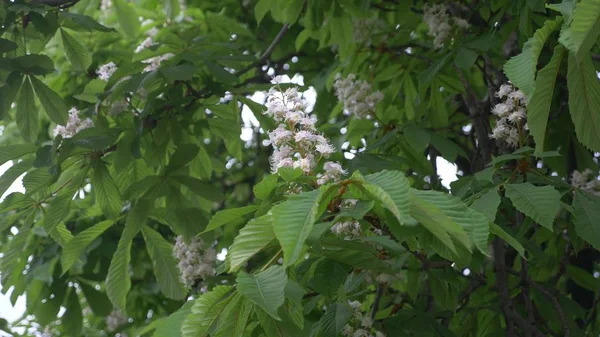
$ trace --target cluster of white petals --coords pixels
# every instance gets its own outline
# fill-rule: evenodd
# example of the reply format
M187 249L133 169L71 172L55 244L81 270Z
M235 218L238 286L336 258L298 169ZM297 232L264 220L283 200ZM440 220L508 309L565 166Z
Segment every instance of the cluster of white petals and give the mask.
M431 5L425 4L424 9L424 22L428 25L429 29L428 34L434 38L434 47L438 49L443 47L445 41L450 37L453 26L462 29L467 29L471 26L467 21L461 18L451 16L448 12L448 7L444 4L439 4Z
M112 8L113 4L112 5L112 0L101 0L100 7L101 12L105 13L106 12Z
M361 227L358 221L352 220L354 221L347 221L339 222L335 224L331 227L331 231L338 236L342 237L346 240L350 240L361 236L362 232Z
M53 131L54 137L60 135L64 138L71 138L79 132L84 129L89 128L94 126L93 122L90 118L86 118L82 120L79 116L80 111L74 107L69 110L69 114L68 121L66 125L57 125Z
M278 86L274 86L268 92L266 105L267 109L264 114L270 117L280 124L276 129L269 131L269 139L267 143L273 146L274 150L270 159L272 171L276 172L283 167L299 168L306 174L312 174L320 158L328 158L335 150L327 138L317 132L315 127L316 117L306 112L306 105L296 87L289 88L284 91ZM320 176L320 183L325 183L329 181L338 179L346 173L338 162L325 162L325 173ZM283 80L277 76L271 83L278 84Z
M186 286L191 287L199 280L203 280L211 276L215 276L215 271L214 267L216 260L216 250L211 246L205 246L203 242L200 238L193 238L189 244L187 244L182 236L178 236L175 244L173 248L173 254L179 261L178 265L181 275L181 279Z
M522 91L516 89L510 84L503 84L495 95L503 101L492 108L492 112L497 118L496 124L489 138L505 141L510 147L517 147L520 142L521 136L528 128L526 122L526 110L528 102L527 98Z
M323 168L324 173L317 173L317 181L318 185L323 185L331 181L336 182L340 180L342 176L346 175L347 173L339 163L329 161L324 163Z
M349 304L353 311L352 318L349 324L344 327L342 331L342 335L348 337L386 337L381 331L376 330L373 326L373 321L368 314L364 315L361 309L361 303L358 301L349 301ZM356 326L360 326L357 329Z
M167 53L162 55L150 58L143 61L141 62L148 64L143 70L143 72L148 72L153 71L159 68L159 67L162 62L171 58L175 55L171 53Z
M383 95L380 91L373 92L372 86L367 82L363 80L356 80L356 77L353 73L344 78L338 73L335 78L334 87L337 98L344 105L344 111L346 114L360 118L366 117L372 113L374 113L376 104L383 99Z
M113 62L109 62L109 63L103 65L99 67L99 68L96 72L100 79L106 81L108 81L112 75L116 72L118 68L117 67Z
M571 179L571 185L576 188L589 192L596 195L600 195L600 182L598 174L589 169L586 169L582 172L576 170L572 172Z
M113 310L109 315L105 317L105 320L106 328L108 332L112 332L116 331L119 327L127 323L128 322L128 318L119 311L117 310Z
M147 38L143 40L141 44L135 49L135 53L140 53L140 52L153 46L155 43L152 37L153 36L148 36Z

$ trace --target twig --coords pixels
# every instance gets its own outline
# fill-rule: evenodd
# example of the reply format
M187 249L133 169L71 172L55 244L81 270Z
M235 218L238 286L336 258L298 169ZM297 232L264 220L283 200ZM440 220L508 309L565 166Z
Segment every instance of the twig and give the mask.
M274 39L265 51L256 62L235 72L234 75L239 76L267 60L268 58L274 50L276 46L280 43L289 28L289 24L285 23L281 29Z
M378 310L379 304L384 292L384 286L382 283L378 283L377 287L377 291L375 299L373 303L370 318L371 316L371 320L374 320L377 312Z
M500 298L500 305L505 318L507 331L506 332L506 337L517 337L511 317L512 309L512 304L508 287L508 280L506 272L504 241L498 238L496 238L493 243L494 253L494 262L496 277L496 283Z
M542 286L534 282L530 279L528 279L530 285L531 285L539 291L543 293L552 303L559 317L560 322L563 334L564 337L570 337L570 329L566 320L564 312L557 298L549 291Z

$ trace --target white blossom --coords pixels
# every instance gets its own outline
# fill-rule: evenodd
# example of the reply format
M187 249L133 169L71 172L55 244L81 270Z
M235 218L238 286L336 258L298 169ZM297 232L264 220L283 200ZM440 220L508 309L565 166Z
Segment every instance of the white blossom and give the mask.
M424 15L423 20L428 25L429 31L429 35L434 38L433 44L436 49L442 48L444 46L444 42L448 40L451 34L453 26L462 29L468 29L471 25L465 20L458 17L451 17L445 4L439 4L431 5L425 4L424 9Z
M331 181L335 182L340 180L341 176L348 174L339 163L335 162L325 162L323 166L324 173L318 175L318 179L317 182L319 185L323 185Z
M154 40L150 36L143 40L142 43L135 49L135 53L139 53L144 50L149 48L155 44Z
M143 61L141 62L148 64L143 70L143 72L150 72L155 70L159 68L159 67L162 62L171 58L175 55L171 53L166 54L150 58Z
M330 230L335 234L342 237L346 240L350 240L360 236L362 232L360 224L356 221L346 221L342 222L339 222L333 225Z
M66 125L57 125L53 131L54 137L60 135L64 138L70 138L72 137L82 130L88 128L95 126L93 122L90 118L80 119L79 115L80 111L74 107L69 110L69 115L68 120Z
M338 100L343 104L345 113L359 118L367 117L369 115L375 112L375 105L383 99L383 95L380 91L373 92L371 85L363 80L355 80L356 76L353 73L344 78L338 73L335 78L335 81L333 85Z
M105 317L105 320L106 328L109 332L113 332L115 331L121 326L127 323L128 322L128 318L119 311L117 310L113 310L109 315Z
M112 0L101 0L100 7L101 12L105 12L111 9L113 4L112 5Z
M178 267L180 271L182 280L185 285L189 287L193 286L198 280L203 280L210 276L214 276L215 272L214 266L216 259L216 250L211 246L206 247L200 238L193 238L189 244L187 244L182 236L177 236L176 243L173 248L173 255L179 260Z
M100 66L96 73L98 73L97 74L101 80L108 81L113 74L117 71L117 65L112 62L110 62L101 66Z
M495 96L503 100L492 108L492 113L498 118L492 132L489 137L493 139L502 140L510 146L514 148L519 146L522 134L528 130L526 122L526 109L528 102L527 98L522 91L516 89L509 83L501 85Z
M600 195L600 177L590 169L586 169L582 172L574 170L571 176L571 185L576 188L589 192L596 195Z

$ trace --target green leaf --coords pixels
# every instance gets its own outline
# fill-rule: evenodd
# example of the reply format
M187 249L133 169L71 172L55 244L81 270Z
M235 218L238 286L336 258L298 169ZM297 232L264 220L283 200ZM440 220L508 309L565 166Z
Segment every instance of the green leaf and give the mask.
M229 223L236 223L242 220L251 213L255 212L259 207L255 205L250 205L244 207L228 209L223 210L216 213L210 220L204 232L208 232L225 225Z
M566 265L566 275L573 281L578 285L592 292L596 292L600 286L600 281L592 276L593 275L584 269L578 267L574 265Z
M111 261L106 280L106 291L109 298L115 307L126 312L126 297L131 287L131 281L129 271L129 265L131 258L131 248L132 240L146 223L151 204L147 201L139 200L130 212L126 220L125 227L120 239L116 250Z
M79 285L83 293L90 308L95 315L100 316L108 316L113 309L112 304L105 293L98 291L92 287L83 282L79 282Z
M17 99L16 118L16 122L21 134L25 140L32 142L37 135L39 128L38 115L38 111L35 105L35 99L33 90L29 80L26 78L22 84Z
M573 201L573 206L575 214L575 226L578 236L590 244L597 249L600 247L600 197L577 190L576 189Z
M115 219L118 218L122 210L122 201L117 187L105 165L101 159L93 161L92 165L93 171L91 178L92 189L93 189L96 201L106 216L111 219Z
M340 54L343 59L347 54L351 45L353 41L353 26L349 16L333 16L329 18L329 25L331 37L331 42L338 45Z
M111 32L116 31L112 28L109 28L99 23L89 16L70 12L68 11L59 11L59 16L65 19L65 23L62 24L68 28L75 29L80 28L84 30L91 31L93 30L103 32Z
M11 41L6 39L0 38L0 54L9 52L17 49L18 47L19 46L15 43Z
M71 288L71 289L67 298L65 306L66 310L64 314L61 318L61 323L63 328L67 335L74 336L80 336L82 332L83 328L83 317L82 310L78 296L75 288Z
M152 337L182 337L181 328L185 320L191 313L191 308L195 302L191 301L188 301L178 310L156 325L156 328ZM140 333L135 335L144 335Z
M130 38L134 38L138 35L140 28L140 23L134 7L130 6L125 0L114 0L113 3L115 7L119 24L124 33Z
M261 22L264 17L269 11L273 5L273 0L259 0L256 4L254 8L254 12L255 18L258 26Z
M560 209L560 193L550 186L537 187L529 183L523 183L519 184L505 184L506 195L512 202L516 209L528 216L541 225L553 231L553 222Z
M31 83L40 102L50 120L59 125L66 125L68 118L68 109L62 98L55 92L38 79L36 77L30 76Z
M538 59L541 51L547 40L553 32L561 26L562 22L562 16L554 20L547 20L542 28L538 29L533 36L524 44L522 53L510 59L504 66L504 71L506 75L512 83L530 98L535 89L535 77Z
M277 184L278 179L277 175L269 175L264 177L260 182L253 187L254 194L258 199L263 200L267 199L271 193L275 188Z
M462 47L460 48L459 48L456 54L455 61L454 61L456 65L457 66L462 69L467 69L471 68L474 64L478 57L478 54L474 51L471 49Z
M463 241L467 243L472 242L477 249L484 255L488 255L489 220L486 216L471 208L466 205L458 198L442 192L432 191L423 191L412 189L411 193L420 199L434 205L451 219L455 223L462 227L471 240Z
M342 332L343 329L351 318L353 314L349 305L344 303L335 303L328 306L326 311L319 321L320 336L339 336Z
M266 247L271 242L275 239L275 235L273 231L273 221L271 217L267 215L262 217L252 220L241 229L239 233L234 239L234 241L228 253L228 257L230 262L230 271L232 272L237 270L253 256Z
M232 298L232 295L225 299L222 298L231 291L232 287L228 286L217 286L209 292L196 299L192 308L192 313L186 318L181 327L182 337L205 337L209 335L209 329L214 325L226 306Z
M536 81L535 89L529 101L527 115L527 122L530 132L534 139L536 144L535 151L536 156L544 152L544 146L547 124L557 77L563 57L565 53L566 49L558 44L551 59L547 65L539 71Z
M83 44L64 30L65 29L60 29L61 36L66 55L72 65L74 70L85 71L91 65L92 59L91 54Z
M409 185L408 181L402 172L398 171L385 171L365 176L366 184L363 185L366 191L369 193L394 215L401 224L412 222L409 216Z
M98 127L90 127L92 128L87 128L80 131L70 139L74 145L93 150L103 150L109 147L115 143L120 134L120 130L116 129L105 129Z
M243 334L253 308L253 304L247 299L243 297L238 293L232 299L225 308L220 316L219 322L216 329L215 337L235 337L242 336Z
M279 241L282 247L284 255L284 267L291 266L299 259L305 243L316 221L325 209L330 194L323 186L322 188L292 196L286 201L273 207L272 212L274 221L273 226L275 235Z
M521 257L526 258L525 255L525 249L520 242L505 231L499 226L493 223L490 223L490 231L493 235L497 236L502 239L517 251Z
M238 121L222 118L210 118L208 121L210 131L216 136L222 138L229 153L236 158L240 159L242 155L241 142L240 137L241 131L241 127Z
M573 52L579 57L587 54L595 43L596 43L600 34L600 3L596 0L583 0L577 4L573 13L571 27L571 39L573 46Z
M17 163L13 165L0 176L0 196L4 194L10 187L16 179L32 167L33 160L29 159Z
M93 241L114 224L114 220L106 220L96 224L80 233L72 239L63 247L63 251L61 255L61 259L63 274L67 272L83 253L89 245Z
M7 83L0 87L0 118L3 119L7 117L11 108L12 103L14 102L22 82L22 74L14 70L8 77L5 81Z
M600 112L600 84L597 77L595 68L590 55L580 60L570 54L568 64L567 80L569 95L569 110L575 127L575 131L578 139L584 146L596 152L600 151Z
M142 233L145 240L147 249L152 262L154 273L157 279L159 287L164 295L168 298L177 300L181 300L185 298L187 294L187 290L180 280L180 273L177 265L177 261L173 255L173 250L172 245L163 238L159 233L147 226L142 227Z
M10 145L0 147L0 165L2 165L8 161L20 158L27 154L32 153L37 151L37 147L33 144L16 144Z
M426 88L433 80L436 76L444 67L449 60L453 53L446 53L446 55L442 57L437 59L434 63L425 70L418 75L419 88Z
M262 113L267 110L264 105L258 103L246 97L242 96L237 96L237 99L248 107L259 122L261 127L265 130L272 130L276 128L275 122L272 119Z
M279 316L277 312L278 308L282 306L285 300L284 291L287 281L287 277L282 266L271 266L266 270L254 275L243 272L239 272L237 279L236 278L239 293L247 298L267 312L273 318L280 320Z
M199 147L195 144L180 144L169 160L169 164L165 170L166 173L174 172L185 166L190 162L198 155L199 151Z
M471 204L471 208L472 208L479 212L487 217L489 221L493 223L496 217L497 211L501 201L501 199L496 189L490 189L478 199Z
M181 65L172 66L164 68L160 68L160 72L167 80L172 81L186 81L191 79L197 71L193 65L189 64L179 64Z
M16 266L20 259L23 258L24 253L23 247L25 247L29 236L31 227L37 213L33 208L25 215L25 219L17 234L13 236L11 241L6 246L3 251L3 255L0 261L0 273L2 276L2 284L5 285L12 276L21 272Z
M210 73L217 81L227 85L231 85L237 82L238 78L237 76L231 73L219 65L211 62L205 61L205 65Z

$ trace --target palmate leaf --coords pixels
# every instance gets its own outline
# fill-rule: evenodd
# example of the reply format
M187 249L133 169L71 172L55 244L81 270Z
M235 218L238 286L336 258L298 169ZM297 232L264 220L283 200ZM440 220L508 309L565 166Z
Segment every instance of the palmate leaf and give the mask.
M96 224L80 233L68 242L65 246L61 255L61 259L63 274L67 272L83 253L89 244L103 233L114 224L114 220L106 220Z
M303 249L305 242L313 228L315 222L322 213L333 196L334 188L323 187L309 192L304 192L297 195L293 195L286 201L273 207L272 211L274 223L273 224L274 232L282 247L284 255L284 267L288 267L297 261Z
M145 200L140 200L135 205L127 217L124 230L119 240L118 245L110 264L106 281L106 291L109 298L115 307L123 311L126 311L126 297L131 287L131 281L129 271L129 265L131 257L130 253L132 240L146 223L150 209L151 203Z
M151 337L181 337L181 327L186 318L191 314L191 309L194 304L194 301L187 301L181 308L164 319L158 321L154 332ZM138 335L142 335L141 333Z
M578 139L584 146L593 151L600 151L600 86L592 60L590 56L585 57L581 60L570 54L568 64L567 80L569 95L569 110L575 127L575 131Z
M239 293L260 307L272 317L280 321L277 309L283 305L285 297L284 291L287 281L287 277L284 270L281 266L272 266L265 270L254 275L243 272L240 272L236 280Z
M389 171L385 170L374 174L368 175L364 177L366 184L363 185L365 190L370 194L392 213L401 224L411 222L409 214L409 185L408 181L402 172L398 171Z
M169 298L177 300L185 299L187 292L185 286L181 283L179 271L177 267L177 261L173 255L172 250L172 245L168 242L157 232L148 226L142 227L142 233L145 240L147 249L152 262L154 273L157 279L159 287L164 295Z
M182 337L205 337L209 335L209 330L217 321L226 306L231 301L232 295L224 299L225 295L231 291L232 287L228 286L217 286L207 293L195 300L190 315L188 315L181 326Z
M493 223L496 217L497 211L501 201L501 199L496 189L490 189L478 199L471 204L471 208L472 208L479 212L487 217L489 221Z
M32 167L33 160L29 159L17 163L12 166L7 170L0 176L0 196L3 195L19 176L20 176Z
M561 16L554 20L547 20L542 28L538 29L533 36L524 44L522 53L510 59L504 66L504 71L506 75L513 84L521 90L529 97L533 94L535 87L535 76L538 59L541 51L547 40L552 33L561 26L563 20Z
M19 232L13 238L8 245L7 249L3 251L4 255L0 261L0 279L3 286L7 284L11 278L14 272L18 273L22 270L16 270L15 265L24 253L24 248L27 242L31 227L35 218L37 212L35 209L31 209L25 216L25 220L23 224L19 229Z
M228 253L228 257L230 262L230 271L235 271L238 269L253 256L264 248L275 239L275 235L273 231L273 220L271 216L265 215L266 216L251 220L247 225L243 227L235 238L233 243Z
M131 38L135 38L138 34L140 29L140 23L138 17L134 8L128 4L128 2L124 0L116 0L113 1L116 11L119 24L121 28L126 35Z
M418 198L434 205L450 218L453 222L461 226L468 235L470 240L479 251L484 255L488 255L489 220L486 216L471 208L466 205L458 198L442 192L430 191L422 191L411 188L411 193Z
M328 306L326 311L319 321L319 328L320 332L319 336L325 337L330 336L339 336L341 333L344 327L348 322L352 316L352 311L349 305L345 303L335 303Z
M67 297L65 305L65 312L61 319L61 324L64 330L68 335L73 336L77 336L81 335L83 327L83 315L82 310L78 296L75 288L71 288Z
M584 192L577 190L573 201L573 206L575 214L575 226L578 236L587 242L591 244L594 248L599 249L600 247L600 197Z
M210 231L227 224L234 222L238 222L248 215L252 213L258 209L258 206L254 205L248 205L250 206L241 207L237 208L227 209L217 212L210 220L205 231L206 232Z
M583 56L589 51L600 35L600 2L596 0L583 0L577 4L573 13L571 26L570 28L571 34L572 50L578 57Z
M27 154L36 152L38 147L33 144L15 144L13 145L9 145L0 147L0 165L2 165L8 161L20 158Z
M560 209L560 193L551 186L547 186L539 187L535 186L530 183L523 183L519 184L505 184L506 195L512 202L516 209L534 220L534 221L547 228L553 231L553 225L554 219Z
M531 134L536 142L535 154L540 155L544 150L544 145L546 130L552 99L557 77L564 54L565 55L566 49L561 45L557 45L555 49L552 57L548 64L538 72L535 89L528 104L527 119L527 123Z

